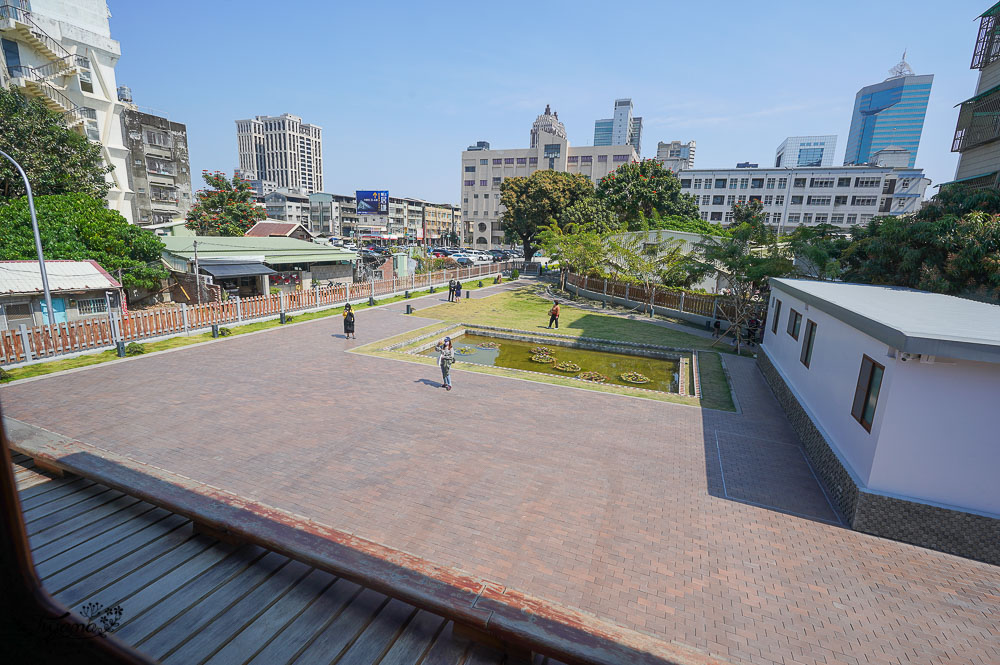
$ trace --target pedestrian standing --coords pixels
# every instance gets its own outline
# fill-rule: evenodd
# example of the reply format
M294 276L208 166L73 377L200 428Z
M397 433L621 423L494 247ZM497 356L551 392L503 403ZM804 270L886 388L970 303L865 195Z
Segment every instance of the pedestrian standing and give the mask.
M442 342L434 348L440 353L438 363L441 369L442 375L442 387L449 391L452 389L450 374L450 369L455 360L455 352L453 348L451 337L445 337Z
M456 301L460 301L462 296L462 290L463 286L461 282L456 279L455 286L455 295Z
M455 299L455 279L454 277L448 280L448 302L453 302Z
M560 305L555 299L553 302L554 303L553 307L549 310L550 318L548 328L551 329L554 323L557 330L559 327Z
M347 339L356 338L355 333L355 314L349 302L345 306L343 313L343 319L345 338Z
M713 324L713 338L718 338L721 333L721 325L720 320L716 319Z

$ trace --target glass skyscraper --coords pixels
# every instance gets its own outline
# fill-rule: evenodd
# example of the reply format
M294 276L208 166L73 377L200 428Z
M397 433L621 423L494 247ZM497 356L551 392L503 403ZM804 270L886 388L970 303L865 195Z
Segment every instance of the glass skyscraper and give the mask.
M610 119L603 119L595 121L594 146L627 145L633 146L637 154L641 154L642 117L632 116L633 105L631 99L616 99L614 117Z
M934 75L914 75L904 60L891 71L896 75L880 83L863 87L857 94L846 149L844 165L859 165L868 163L874 153L890 146L902 148L910 153L908 167L914 167Z

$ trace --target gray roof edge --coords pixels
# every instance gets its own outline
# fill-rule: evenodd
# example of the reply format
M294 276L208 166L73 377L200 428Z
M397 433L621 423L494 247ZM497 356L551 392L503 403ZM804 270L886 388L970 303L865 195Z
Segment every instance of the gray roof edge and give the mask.
M1000 363L1000 346L971 341L922 337L909 334L902 330L875 320L808 292L778 278L771 278L772 287L785 292L831 315L854 328L886 344L890 347L905 352L939 357L983 362Z

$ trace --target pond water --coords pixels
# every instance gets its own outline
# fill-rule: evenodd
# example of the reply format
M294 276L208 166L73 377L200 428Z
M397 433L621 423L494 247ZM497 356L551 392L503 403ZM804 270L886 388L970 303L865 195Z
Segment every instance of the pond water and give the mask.
M679 361L565 347L537 342L523 342L470 334L453 337L453 344L456 350L456 360L494 366L518 369L563 376L577 376L584 372L597 372L607 377L606 384L624 385L666 392L678 392L678 379ZM556 360L553 362L536 362L531 359L535 347L545 347ZM649 378L650 382L639 385L622 380L621 375L628 372L637 372ZM572 362L580 368L562 371L555 368L560 362ZM440 354L433 347L420 353L435 358ZM488 343L499 344L499 349L479 349L479 345ZM461 349L469 349L472 353L462 354Z

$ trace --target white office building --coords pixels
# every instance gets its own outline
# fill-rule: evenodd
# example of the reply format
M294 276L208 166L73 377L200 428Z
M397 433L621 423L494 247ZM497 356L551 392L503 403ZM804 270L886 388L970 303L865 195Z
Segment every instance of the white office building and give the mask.
M563 124L551 122L555 117L547 106L545 112L536 120L531 133L532 147L521 149L493 150L467 150L462 152L462 217L468 224L467 240L476 248L485 249L503 246L504 234L500 222L504 208L500 202L500 187L504 179L515 176L526 177L540 169L585 174L595 183L622 164L638 160L638 153L632 145L619 145L570 147Z
M632 99L616 99L614 110L614 118L595 121L594 146L630 145L634 147L637 155L641 155L642 117L633 117L633 108Z
M818 136L797 136L787 137L776 150L774 167L813 167L820 166L825 167L833 165L834 155L837 139L837 135L822 135Z
M114 168L108 176L111 186L108 196L109 207L119 212L129 221L133 221L132 192L129 187L127 163L130 154L123 140L121 116L123 107L118 100L115 68L121 53L119 43L111 38L108 7L105 0L3 0L0 9L0 85L19 88L26 95L38 98L51 110L62 115L68 126L101 145L104 159Z
M768 224L784 230L801 225L831 224L844 227L865 223L877 215L899 215L915 212L920 208L929 179L924 177L922 169L867 166L839 166L838 167L703 169L681 171L678 175L683 193L693 195L697 201L702 219L727 225L733 221L732 204L758 200L763 204Z
M286 113L279 116L258 116L253 119L236 121L239 159L239 169L250 181L271 182L277 187L303 191L307 194L323 190L322 147L322 127L304 123L301 118Z
M676 140L668 143L662 141L658 143L657 148L656 160L660 162L664 167L676 173L682 170L693 169L696 150L696 142L692 141L685 143Z
M298 223L308 228L310 224L310 197L298 191L285 188L280 188L275 191L265 194L263 198L266 209L267 218L277 220Z

